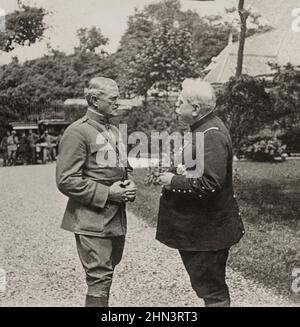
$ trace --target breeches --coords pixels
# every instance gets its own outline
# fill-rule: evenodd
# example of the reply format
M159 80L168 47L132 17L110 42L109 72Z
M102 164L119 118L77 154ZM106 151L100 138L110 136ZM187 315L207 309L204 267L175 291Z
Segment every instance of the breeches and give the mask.
M97 297L108 298L112 282L113 273L116 265L121 261L125 242L125 236L108 238L104 238L75 234L77 249L81 262L86 274L86 280L88 288L87 295Z

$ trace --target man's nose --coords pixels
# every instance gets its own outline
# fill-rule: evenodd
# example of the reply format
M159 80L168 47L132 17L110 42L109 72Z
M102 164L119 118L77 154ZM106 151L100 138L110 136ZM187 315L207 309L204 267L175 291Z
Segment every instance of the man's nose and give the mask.
M121 102L120 100L116 100L114 104L114 107L118 108L119 106L120 108Z

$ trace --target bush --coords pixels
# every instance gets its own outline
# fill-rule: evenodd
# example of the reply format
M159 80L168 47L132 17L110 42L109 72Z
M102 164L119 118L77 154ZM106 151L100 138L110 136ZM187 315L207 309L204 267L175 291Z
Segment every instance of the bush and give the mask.
M281 137L280 135L279 138L283 143L287 145L287 147L286 151L288 154L295 153L300 153L300 126L297 127L299 128L291 128L283 133Z
M300 109L299 111L300 103L300 67L295 67L290 64L284 66L272 65L271 66L275 72L273 80L271 82L271 86L270 93L273 99L274 104L273 119L286 131L280 138L284 144L287 144L287 153L296 152L300 153Z
M280 66L274 65L272 67L275 71L274 77L271 84L271 95L274 100L274 108L273 117L279 123L281 127L288 131L289 130L295 128L299 128L300 124L300 113L299 109L300 105L300 67L295 67L290 64L284 66Z
M248 137L246 142L242 146L239 151L239 155L243 156L248 159L259 161L274 161L275 157L282 156L286 149L286 145L283 145L281 140L278 137L278 132L275 132L270 129L265 129L257 134Z

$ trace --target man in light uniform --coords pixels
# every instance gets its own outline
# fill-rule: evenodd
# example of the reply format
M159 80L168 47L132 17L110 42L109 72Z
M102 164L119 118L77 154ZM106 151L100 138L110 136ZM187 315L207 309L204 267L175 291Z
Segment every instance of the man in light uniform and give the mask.
M126 219L125 202L135 200L136 189L133 181L128 179L128 167L121 159L112 164L104 159L108 156L120 159L123 144L118 143L119 136L117 128L109 123L109 119L117 114L119 92L116 82L110 79L101 77L96 77L91 80L85 93L88 104L86 115L67 128L60 142L57 166L57 185L60 191L69 198L62 224L62 228L75 233L77 248L81 262L85 270L88 289L86 300L86 306L108 306L109 295L114 269L121 259L124 247L126 228ZM100 138L105 144L99 142Z

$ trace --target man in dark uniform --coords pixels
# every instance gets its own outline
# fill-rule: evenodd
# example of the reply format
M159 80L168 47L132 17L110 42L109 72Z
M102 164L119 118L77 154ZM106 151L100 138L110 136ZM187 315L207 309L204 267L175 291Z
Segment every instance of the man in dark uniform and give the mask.
M127 165L121 157L123 147L119 140L118 129L109 123L109 118L115 116L118 105L119 90L116 83L110 79L98 77L91 80L88 87L85 91L86 98L89 106L86 115L67 128L60 142L57 166L57 186L62 193L69 197L69 199L62 223L62 228L75 233L76 243L79 256L86 273L86 278L88 289L86 300L86 306L108 307L109 295L114 269L121 259L123 253L126 230L126 219L125 202L134 200L136 189L133 181L128 180Z
M159 180L163 187L160 202L157 232L156 238L167 246L178 249L184 265L189 275L192 286L199 298L203 298L206 306L230 306L230 297L225 278L225 269L230 247L239 241L244 233L243 225L233 190L232 179L232 145L230 136L228 131L220 119L214 114L215 102L215 96L214 91L210 84L197 79L188 79L183 82L182 90L176 105L176 112L182 121L190 125L192 134L204 133L204 162L203 171L200 176L189 178L187 172L178 174L178 169L171 169L160 176ZM193 145L194 151L200 150Z

